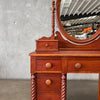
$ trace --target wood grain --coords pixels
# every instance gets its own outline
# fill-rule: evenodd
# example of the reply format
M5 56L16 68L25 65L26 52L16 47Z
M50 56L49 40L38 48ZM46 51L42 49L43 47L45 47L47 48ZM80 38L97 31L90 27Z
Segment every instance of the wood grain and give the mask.
M47 56L52 57L56 57L54 56L58 57L56 56L60 57L58 56L62 57L66 56L64 57L100 57L100 51L59 51L57 52L40 52L36 53L38 52L33 52L28 55L31 56L35 56L40 57L38 56L42 57L40 56L45 57L49 57Z
M52 91L60 92L61 89L60 88L61 78L60 80L61 74L53 74L47 73L49 74L45 73L43 74L37 74L37 92L54 92ZM51 80L51 84L49 85L46 84L46 80Z
M88 60L84 59L86 60L69 60L68 63L68 73L73 73L71 72L78 73L83 73L81 72L85 73L84 72L88 73L86 72L93 73L100 73L100 60ZM81 67L79 69L74 66L78 63L82 64L81 65Z
M31 100L66 100L67 84L66 74L69 73L100 73L100 38L99 37L96 41L95 39L99 36L100 36L100 29L92 36L90 38L82 40L80 40L73 38L67 34L62 25L60 19L60 4L61 0L57 0L56 5L56 18L58 26L63 35L63 36L58 31L57 31L55 35L55 0L52 0L52 33L50 37L45 37L45 36L37 40L36 41L36 51L29 54L29 55L31 58ZM100 74L99 75L99 79L98 96L98 100L100 100ZM63 38L64 35L68 40L63 39ZM70 40L72 41L72 42L67 41ZM86 43L87 44L82 44L82 43ZM76 43L79 43L77 44L79 45L75 44Z
M40 71L61 71L61 60L55 60L49 59L51 60L38 60L36 61L37 67L36 66L37 69L35 70ZM51 68L47 68L46 65L48 63L50 63L52 65Z
M37 100L61 100L60 97L60 93L58 92L39 92L37 95Z

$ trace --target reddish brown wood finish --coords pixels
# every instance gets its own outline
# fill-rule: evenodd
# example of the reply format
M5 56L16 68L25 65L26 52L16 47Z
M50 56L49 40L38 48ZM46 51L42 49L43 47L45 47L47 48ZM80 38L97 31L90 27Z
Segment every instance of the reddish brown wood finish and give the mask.
M61 72L57 72L56 70L49 71L49 70L42 71L42 69L40 70L41 72L40 74L33 66L31 70L35 69L34 70L36 71L32 71L38 74L34 75L36 74L32 74L32 100L36 100L35 98L37 98L37 100L41 100L40 99L40 98L44 99L45 98L49 98L47 99L51 98L51 100L55 100L56 98L59 100L66 100L66 73L100 73L100 57L94 57L96 56L92 55L92 53L90 57L83 56L79 57L77 55L73 57L72 54L69 58L69 56L55 57L50 56L48 57L41 57L43 56L37 57L30 57L32 58L31 63L33 64L31 64L32 66L36 65L41 66L41 62L42 63L45 63L42 61L54 61L54 63L58 64L59 67L58 61L62 62L62 64L60 66L62 70L61 71ZM79 69L75 68L75 66L78 62L81 66ZM98 92L98 100L100 100L100 89ZM36 97L36 93L39 96L37 97ZM36 62L38 63L34 64L36 60ZM62 98L60 99L58 99L58 97ZM36 82L37 84L37 89L36 86ZM57 62L55 61L56 59L57 61ZM38 65L39 63L40 63L40 65ZM60 73L61 73L63 74L61 75ZM36 79L37 76L37 81ZM37 62L38 60L39 62ZM42 59L44 60L41 60ZM56 74L57 73L59 74ZM100 80L99 81L100 83Z
M93 73L91 72L95 73L99 73L100 71L100 60L88 60L84 59L86 60L69 60L68 63L68 72L71 73L71 72L76 73ZM77 66L80 68L77 68L76 69L76 64L81 64ZM80 66L81 66L82 67L80 67Z
M61 88L61 100L66 100L66 74L62 73L62 77Z
M48 79L45 81L46 85L48 85L48 86L52 84L52 80Z
M30 72L32 73L36 73L36 69L35 71L36 67L36 57L31 56L31 66L30 70L31 68Z
M66 69L67 65L67 57L62 57L62 73L66 74L67 72L67 67Z
M76 63L75 66L76 69L80 69L82 67L81 63Z
M100 51L100 44L99 46L100 42L100 39L95 40L95 41L88 44L80 45L74 44L70 42L63 39L60 33L60 32L57 31L56 34L57 35L56 38L57 39L59 40L58 45L59 50L64 51ZM100 33L100 30L99 31Z
M47 73L49 74L37 74L37 92L52 92L57 91L55 92L60 92L61 88L60 90L61 79L60 76L61 78L61 74L57 74L53 73L55 74L51 74ZM51 81L51 84L49 85L46 84L46 81L49 80Z
M36 66L37 69L35 70L42 71L61 71L61 60L55 60L49 59L51 60L37 60L36 65L37 63L37 68ZM51 67L47 68L46 65L48 63L52 64L51 65Z
M51 34L52 39L55 39L55 33L54 35L55 29L55 0L52 0L52 36Z
M51 52L40 52L36 53L38 52L33 52L28 55L32 56L39 57L42 59L42 58L45 59L43 58L44 56L46 60L47 57L47 60L49 56L50 57L53 59L54 56L54 58L57 57L100 57L100 51L91 51L93 50L89 51L75 51L77 50L73 51L74 50L70 51L65 51ZM41 56L42 56L42 57L41 58Z
M59 92L42 92L40 93L41 92L37 93L37 100L62 100L60 98L61 96Z
M48 70L49 69L53 67L52 63L46 63L45 66Z
M58 51L58 40L37 40L36 43L37 43L36 46L37 44L36 51Z
M31 100L66 100L66 86L67 88L66 75L68 73L100 73L100 42L100 38L96 40L91 43L86 44L82 45L79 45L71 43L68 41L63 39L63 38L59 32L56 32L56 37L53 36L55 35L54 32L55 31L54 24L55 18L54 14L55 10L55 1L53 0L52 3L52 33L51 37L43 37L36 41L36 52L33 52L29 54L31 57L31 88L32 86L31 90L32 96ZM68 39L72 41L80 44L89 42L93 40L98 36L100 35L100 28L97 33L90 38L83 40L79 40L75 39L68 35L61 24L59 12L60 10L60 4L61 0L57 0L56 7L56 17L58 26L63 35ZM100 74L99 75L99 83L98 96L98 100L100 100Z

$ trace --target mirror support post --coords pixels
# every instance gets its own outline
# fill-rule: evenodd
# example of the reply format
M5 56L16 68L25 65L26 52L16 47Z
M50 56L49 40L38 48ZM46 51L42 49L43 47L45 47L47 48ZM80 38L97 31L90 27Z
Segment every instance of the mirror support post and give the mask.
M54 39L55 39L55 33L54 35L55 29L55 0L52 0L52 33L51 38Z

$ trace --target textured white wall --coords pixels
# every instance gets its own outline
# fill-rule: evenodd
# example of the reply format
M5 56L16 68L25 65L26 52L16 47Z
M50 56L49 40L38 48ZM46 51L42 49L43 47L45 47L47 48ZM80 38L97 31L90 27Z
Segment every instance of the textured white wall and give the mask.
M51 32L51 9L50 11L51 5L51 1L53 0L0 0L0 79L29 79L30 77L30 59L28 55L31 52L35 50L35 40L43 36L50 36ZM68 74L68 78L71 79L97 79L98 77L98 75L91 74L85 75L87 74L82 75L78 74Z

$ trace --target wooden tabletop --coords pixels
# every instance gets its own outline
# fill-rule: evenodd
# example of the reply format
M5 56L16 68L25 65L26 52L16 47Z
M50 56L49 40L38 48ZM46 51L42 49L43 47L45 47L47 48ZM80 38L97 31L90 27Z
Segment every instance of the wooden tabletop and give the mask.
M100 57L100 51L59 51L55 52L33 52L28 55L31 56L86 56L91 57L95 56L96 57Z

